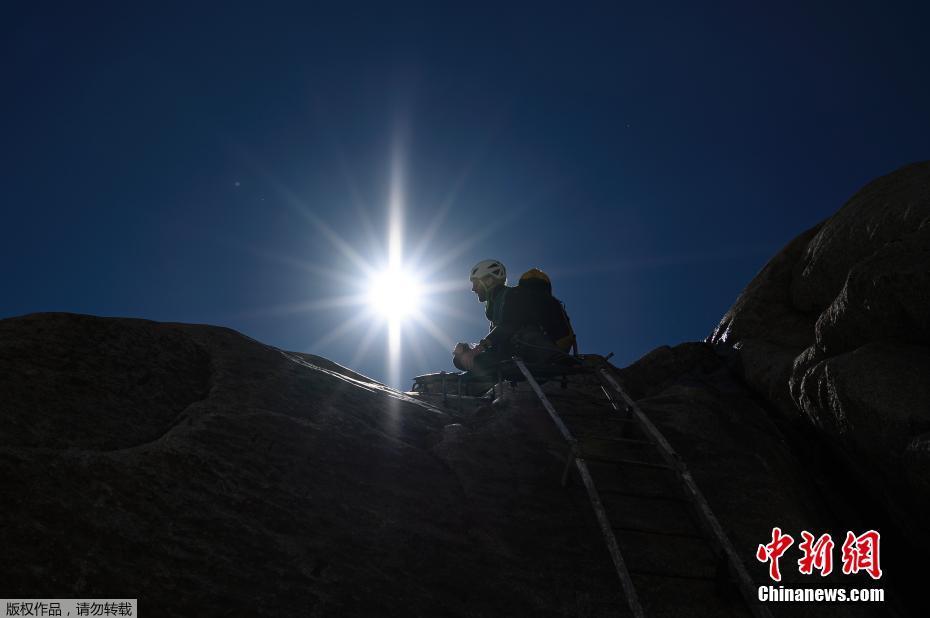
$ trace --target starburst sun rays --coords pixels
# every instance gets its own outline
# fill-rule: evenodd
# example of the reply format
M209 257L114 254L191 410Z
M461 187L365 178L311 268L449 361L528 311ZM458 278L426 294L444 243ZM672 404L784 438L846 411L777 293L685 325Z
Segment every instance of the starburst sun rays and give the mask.
M265 251L255 251L259 256L338 282L338 292L331 296L261 308L250 315L290 315L338 309L347 317L308 345L309 352L314 352L352 334L359 335L350 363L353 367L367 357L379 334L386 335L387 384L396 388L401 382L402 355L407 344L421 366L425 363L422 337L449 351L455 343L434 318L440 316L484 325L479 317L440 302L439 295L452 291L469 289L465 279L441 281L433 280L439 271L483 240L491 231L477 234L443 250L442 257L434 255L432 246L453 203L459 182L418 237L416 245L410 252L405 246L405 226L406 202L404 156L400 147L395 147L391 156L390 181L387 198L386 243L378 239L364 209L358 204L359 228L367 232L368 246L362 249L337 232L292 191L269 178L286 205L311 225L316 235L322 238L351 266L338 271L298 258ZM360 195L355 187L350 187L352 196Z

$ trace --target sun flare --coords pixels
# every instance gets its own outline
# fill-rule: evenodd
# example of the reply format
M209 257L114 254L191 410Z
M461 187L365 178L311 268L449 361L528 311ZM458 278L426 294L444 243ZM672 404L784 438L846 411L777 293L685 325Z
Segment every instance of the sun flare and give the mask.
M419 305L421 290L420 284L407 272L399 268L392 268L372 276L369 285L369 306L379 315L391 321L398 321L415 313Z
M400 389L403 368L406 355L412 354L418 366L424 366L422 339L432 340L432 345L451 351L454 344L442 322L451 318L470 321L483 327L486 323L478 317L464 313L442 302L439 297L447 292L467 290L467 282L460 279L437 281L436 276L446 266L464 254L490 232L479 233L453 247L443 247L442 252L433 250L443 223L453 206L455 188L434 214L432 220L417 226L414 247L404 246L409 239L404 223L406 206L403 141L397 139L392 149L385 224L382 229L369 218L367 205L356 202L359 219L356 229L361 229L367 237L367 245L356 238L341 235L297 194L277 181L273 184L284 199L284 203L308 222L319 237L328 242L345 264L336 269L330 264L318 264L301 258L265 251L256 251L260 255L328 279L326 285L336 284L331 295L264 308L263 313L274 315L320 311L338 311L345 319L322 330L321 335L304 347L322 353L331 344L348 336L357 336L358 344L352 357L344 361L349 366L355 366L372 355L371 347L383 333L385 344L386 384ZM356 187L350 185L350 196L361 194Z

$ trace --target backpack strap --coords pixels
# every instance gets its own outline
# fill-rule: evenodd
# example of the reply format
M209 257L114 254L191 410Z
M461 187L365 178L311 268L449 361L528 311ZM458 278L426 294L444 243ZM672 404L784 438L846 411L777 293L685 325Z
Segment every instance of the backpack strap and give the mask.
M507 286L503 286L501 290L497 293L490 306L491 311L489 317L493 327L500 324L502 320L504 306L509 288Z

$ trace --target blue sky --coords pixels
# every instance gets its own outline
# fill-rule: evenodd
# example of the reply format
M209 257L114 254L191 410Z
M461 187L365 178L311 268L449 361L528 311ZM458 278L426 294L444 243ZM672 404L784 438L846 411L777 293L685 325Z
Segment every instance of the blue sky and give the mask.
M626 365L655 347L704 338L765 261L796 235L831 214L870 179L930 155L930 41L923 31L929 12L918 3L731 3L477 4L243 4L97 3L69 6L35 3L5 9L0 25L4 95L0 101L3 224L0 228L0 318L43 310L226 325L272 345L321 355L405 388L414 374L451 368L448 342L479 339L487 327L465 275L474 262L490 257L502 260L514 276L535 265L549 272L572 317L583 351L615 354ZM449 284L423 301L421 320L402 325L400 365L387 371L387 330L366 306L333 302L363 293L368 281L358 259L377 267L386 262L390 197L403 208L403 252L423 284Z

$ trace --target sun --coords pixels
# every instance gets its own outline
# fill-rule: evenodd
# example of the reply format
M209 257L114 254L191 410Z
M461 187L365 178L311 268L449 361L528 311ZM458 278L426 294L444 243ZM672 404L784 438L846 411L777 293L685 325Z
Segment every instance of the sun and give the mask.
M368 305L378 315L390 321L400 321L416 312L420 304L421 286L411 274L402 268L393 267L373 275L370 279L368 289Z
M421 343L425 337L446 350L454 348L452 339L436 320L438 314L468 320L484 326L484 321L441 302L438 296L448 291L467 291L467 282L460 279L437 281L436 276L444 267L469 250L497 228L491 227L437 253L431 251L433 243L453 205L458 186L453 187L446 199L435 209L432 220L417 225L414 246L405 246L406 229L404 223L406 206L405 183L405 158L403 140L395 139L389 163L390 175L386 203L385 242L379 238L378 226L373 226L365 203L355 203L360 217L355 229L360 229L367 237L367 243L343 237L335 230L303 199L278 181L272 179L285 204L309 223L319 237L327 241L347 264L336 268L296 257L261 251L261 255L328 279L329 284L336 283L335 294L262 309L270 315L338 310L345 320L331 324L306 348L316 351L350 334L358 334L356 352L345 364L353 366L371 357L371 346L381 334L386 335L386 384L394 388L401 388L401 370L409 353L420 366L426 364ZM361 195L354 185L350 187L350 196Z

